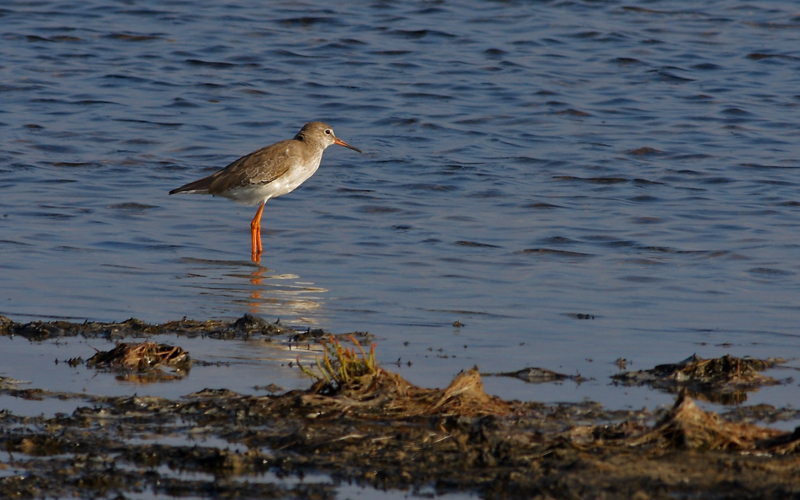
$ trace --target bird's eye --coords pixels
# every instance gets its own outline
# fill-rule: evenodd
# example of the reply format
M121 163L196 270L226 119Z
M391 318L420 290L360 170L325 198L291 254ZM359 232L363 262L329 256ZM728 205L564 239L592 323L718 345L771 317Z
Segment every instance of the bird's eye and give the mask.
M325 132L325 134L329 135L332 134L332 130L330 129L326 129Z

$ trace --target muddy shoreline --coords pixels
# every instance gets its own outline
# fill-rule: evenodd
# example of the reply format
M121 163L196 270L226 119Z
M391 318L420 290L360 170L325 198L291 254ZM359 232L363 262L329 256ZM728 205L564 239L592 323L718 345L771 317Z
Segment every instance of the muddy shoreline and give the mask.
M116 366L109 354L97 368L143 377L174 376L190 362L188 353L177 351L181 335L203 335L232 340L258 335L309 343L323 342L325 356L317 366L304 367L318 378L308 389L267 396L243 395L218 387L172 399L149 397L108 397L27 387L10 378L0 378L0 394L27 399L73 399L83 402L71 415L26 417L0 410L0 450L7 456L0 464L0 498L80 497L119 498L143 493L208 498L334 498L339 482L406 491L475 492L482 498L800 498L800 429L787 433L751 423L798 417L792 408L741 407L719 416L699 409L692 398L732 400L762 385L781 383L758 373L782 360L752 360L748 358L691 359L621 376L617 383L642 384L677 394L671 410L614 411L590 402L558 405L502 400L484 393L478 369L465 370L445 389L420 388L381 368L367 346L368 335L330 337L321 331L297 331L247 315L235 322L182 320L153 326L135 320L119 323L40 322L21 324L0 317L0 335L20 335L35 341L73 335L108 338L130 345ZM156 345L139 363L129 357L146 351L142 344L151 334L175 333L175 346ZM330 483L304 483L304 475L323 473L332 479ZM183 368L168 366L175 359Z

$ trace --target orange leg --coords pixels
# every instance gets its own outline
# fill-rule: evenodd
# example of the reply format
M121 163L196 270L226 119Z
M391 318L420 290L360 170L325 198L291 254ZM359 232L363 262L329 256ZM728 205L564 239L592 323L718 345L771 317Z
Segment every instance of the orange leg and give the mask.
M254 262L258 262L262 253L261 228L260 222L263 210L266 202L262 202L251 223L252 253L252 259Z

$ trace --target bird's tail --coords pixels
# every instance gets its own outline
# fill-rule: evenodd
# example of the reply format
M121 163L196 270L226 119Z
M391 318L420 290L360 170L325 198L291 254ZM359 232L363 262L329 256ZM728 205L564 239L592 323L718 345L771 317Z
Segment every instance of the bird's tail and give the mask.
M169 195L181 193L193 194L208 194L208 189L213 181L212 176L209 176L204 178L194 181L177 188L170 191Z

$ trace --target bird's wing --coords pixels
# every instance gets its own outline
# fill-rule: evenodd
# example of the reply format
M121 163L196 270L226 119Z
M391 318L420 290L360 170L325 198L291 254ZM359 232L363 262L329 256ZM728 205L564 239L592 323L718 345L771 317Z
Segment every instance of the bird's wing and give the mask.
M190 192L197 191L215 195L231 190L256 184L269 184L281 176L297 162L301 160L298 146L294 140L287 140L266 147L251 153L236 160L224 168L207 177L192 182L173 190L170 194L181 192Z

